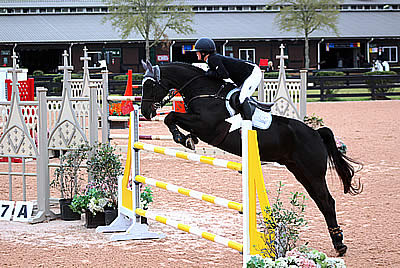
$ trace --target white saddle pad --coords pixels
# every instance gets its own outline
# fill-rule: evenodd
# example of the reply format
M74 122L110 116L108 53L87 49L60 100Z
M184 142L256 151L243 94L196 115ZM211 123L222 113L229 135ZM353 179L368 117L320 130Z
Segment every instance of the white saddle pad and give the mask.
M252 125L257 128L261 129L265 129L264 130L269 128L272 122L272 116L270 112L266 112L256 108L256 109L252 117ZM234 93L240 91L239 87L234 89L233 89L227 94L225 104L226 104L226 108L229 113L231 117L225 120L230 123L231 123L231 125L230 132L235 130L236 129L240 128L242 119L240 115L240 114L235 115L235 111L231 106L229 102L229 100Z

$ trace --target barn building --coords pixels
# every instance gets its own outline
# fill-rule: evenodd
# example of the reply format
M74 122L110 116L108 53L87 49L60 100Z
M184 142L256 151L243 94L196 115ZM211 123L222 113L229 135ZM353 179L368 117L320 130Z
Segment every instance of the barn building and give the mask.
M47 73L58 73L57 66L62 64L62 54L65 49L72 55L71 62L76 71L81 71L82 63L80 59L85 45L89 50L92 58L91 64L95 67L98 59L106 58L109 70L115 73L121 73L133 68L135 73L141 71L140 60L145 58L144 39L133 31L126 39L122 39L116 29L112 27L110 22L103 22L103 18L110 12L104 1L100 0L5 0L0 2L0 65L11 66L11 56L14 50L19 55L20 67L28 68L30 74L35 70L41 70ZM209 37L214 39L219 53L252 61L258 64L263 58L277 64L275 57L279 52L280 43L285 44L289 59L287 63L288 68L297 69L304 67L304 41L302 35L288 31L280 31L274 20L280 7L268 6L269 0L184 0L185 4L190 6L194 12L193 25L194 33L187 35L180 35L168 30L168 40L151 50L151 60L155 63L173 61L196 62L195 54L190 49L198 37ZM310 44L311 69L350 68L368 67L375 58L388 61L392 67L399 65L400 15L400 0L345 0L341 3L338 24L338 35L329 31L316 31L311 35Z

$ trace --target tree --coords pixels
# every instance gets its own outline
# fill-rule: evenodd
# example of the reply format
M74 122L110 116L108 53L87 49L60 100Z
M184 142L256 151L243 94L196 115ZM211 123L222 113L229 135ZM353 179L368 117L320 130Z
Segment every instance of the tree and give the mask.
M190 7L182 5L173 5L172 2L177 2L170 0L106 0L109 6L110 14L105 17L105 20L110 20L113 27L117 29L123 39L126 39L132 31L133 31L141 35L145 41L146 60L150 58L150 48L167 39L168 37L166 33L168 29L172 30L179 34L185 34L192 33L193 30L191 26L193 13L191 11Z
M337 28L336 26L339 12L337 8L342 0L276 0L271 4L274 5L280 6L280 11L274 20L278 25L281 31L288 31L293 30L300 34L303 34L305 41L304 56L305 54L305 68L310 68L309 49L309 37L315 30L330 29L334 31L337 36L338 34Z

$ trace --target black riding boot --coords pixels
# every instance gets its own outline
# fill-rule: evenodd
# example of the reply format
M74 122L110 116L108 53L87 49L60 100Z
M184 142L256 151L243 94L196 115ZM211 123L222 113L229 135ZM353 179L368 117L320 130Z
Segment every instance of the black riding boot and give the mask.
M250 98L246 98L242 104L241 105L241 113L243 120L252 120L252 114L253 112L250 106L249 99Z

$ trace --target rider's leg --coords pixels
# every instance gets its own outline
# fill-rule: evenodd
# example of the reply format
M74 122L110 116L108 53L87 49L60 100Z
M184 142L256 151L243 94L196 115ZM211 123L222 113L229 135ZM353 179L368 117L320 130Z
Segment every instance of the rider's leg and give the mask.
M262 75L262 73L260 69L257 65L254 65L254 67L253 71L250 76L246 79L241 87L241 89L239 97L239 101L241 105L242 109L242 117L246 120L251 120L252 115L251 112L250 106L248 102L248 98L251 97L254 92L258 87L261 81Z

